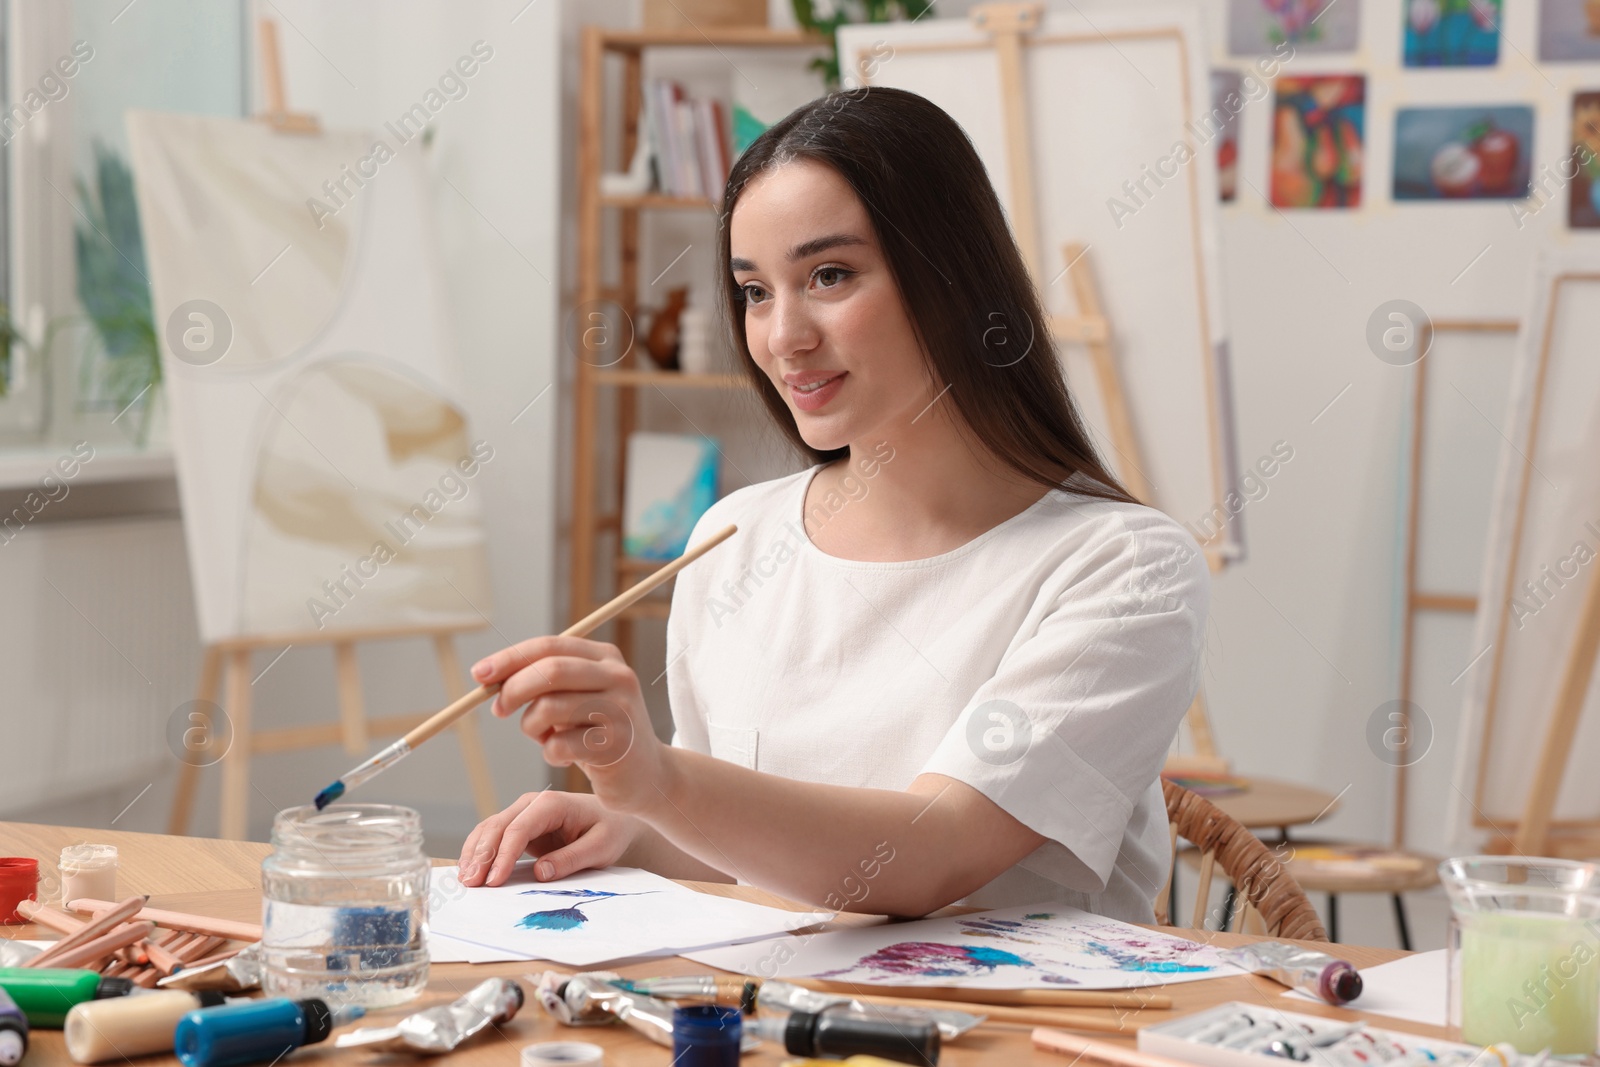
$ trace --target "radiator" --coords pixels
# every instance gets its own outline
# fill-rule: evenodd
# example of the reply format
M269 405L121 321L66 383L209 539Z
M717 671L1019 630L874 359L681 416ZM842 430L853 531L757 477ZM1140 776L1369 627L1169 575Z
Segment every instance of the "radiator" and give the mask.
M192 695L200 657L181 522L165 517L98 521L34 522L0 545L0 815L114 790L139 789L177 766L167 742L168 720Z

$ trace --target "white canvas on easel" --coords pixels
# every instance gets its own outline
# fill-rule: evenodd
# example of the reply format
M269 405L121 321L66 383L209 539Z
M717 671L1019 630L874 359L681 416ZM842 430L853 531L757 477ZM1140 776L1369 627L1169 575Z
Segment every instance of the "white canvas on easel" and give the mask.
M489 601L478 492L445 498L437 484L469 451L465 421L450 395L453 378L436 243L428 222L426 185L417 149L401 150L359 188L345 174L373 154L374 137L355 133L289 136L260 123L198 116L132 112L128 124L172 420L172 433L201 634L206 642L309 630L479 623ZM216 362L178 359L166 334L175 315L181 327L230 331L232 340ZM184 306L201 299L220 309L226 320L189 319ZM379 540L396 551L393 561L369 561ZM329 179L341 184L348 196L336 199L321 187ZM410 510L420 502L434 515L425 522Z
M1584 655L1579 639L1587 613L1592 620L1600 568L1600 378L1600 362L1593 359L1593 338L1600 334L1600 257L1592 253L1548 253L1535 273L1512 376L1511 417L1500 458L1487 560L1480 586L1478 622L1455 777L1458 791L1452 824L1463 846L1506 850L1566 851L1561 832L1579 832L1572 852L1593 853L1600 828L1600 796L1581 770L1600 760L1600 697L1592 683L1593 654ZM1566 715L1560 715L1564 685L1574 697Z
M472 481L494 454L491 443L471 441L462 405L456 399L443 281L419 134L328 133L284 109L271 22L261 27L271 106L267 123L141 111L128 113L129 140L166 386L190 569L205 654L198 689L202 734L227 729L234 740L222 758L221 834L238 839L247 833L251 751L287 751L341 742L352 755L366 752L371 734L405 732L422 720L418 713L367 719L363 705L355 641L392 637L431 638L448 699L465 688L453 636L485 626L491 609L480 492ZM337 669L339 724L254 731L251 721L252 652L262 647L331 643ZM455 724L480 817L498 808L476 724L470 715ZM202 760L183 759L168 832L184 833ZM225 658L227 680L222 721L212 718Z
M1217 194L1214 150L1202 135L1210 105L1208 61L1198 12L1191 6L1083 4L1084 11L1047 13L1022 39L1021 58L1036 233L1017 234L1048 310L1059 318L1086 313L1068 292L1064 246L1075 242L1087 247L1111 332L1111 343L1153 503L1190 528L1217 566L1243 556L1243 534L1239 516L1226 516L1237 469L1215 220ZM842 71L849 84L894 86L924 95L952 115L970 136L1013 223L1022 215L1015 200L1003 70L992 36L965 19L844 27L838 32ZM1062 345L1068 378L1110 464L1129 479L1128 456L1118 454L1110 415L1081 345Z

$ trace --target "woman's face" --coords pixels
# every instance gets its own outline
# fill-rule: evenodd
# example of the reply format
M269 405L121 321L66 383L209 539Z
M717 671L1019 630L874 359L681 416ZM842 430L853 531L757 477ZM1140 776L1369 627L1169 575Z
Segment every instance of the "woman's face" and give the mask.
M767 171L749 183L738 201L730 224L731 264L734 280L745 295L745 328L751 355L785 400L807 445L824 452L854 443L874 444L916 417L935 396L924 356L864 207L845 180L828 165L798 159Z

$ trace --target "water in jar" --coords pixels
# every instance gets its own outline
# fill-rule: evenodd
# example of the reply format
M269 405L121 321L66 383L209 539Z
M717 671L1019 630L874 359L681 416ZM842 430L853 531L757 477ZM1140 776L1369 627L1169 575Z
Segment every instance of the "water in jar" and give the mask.
M319 997L329 1002L379 1007L402 1003L418 995L428 982L426 930L429 865L423 853L419 815L409 808L376 804L331 805L321 813L310 805L278 813L273 830L273 852L263 863L263 991L270 995L294 998Z

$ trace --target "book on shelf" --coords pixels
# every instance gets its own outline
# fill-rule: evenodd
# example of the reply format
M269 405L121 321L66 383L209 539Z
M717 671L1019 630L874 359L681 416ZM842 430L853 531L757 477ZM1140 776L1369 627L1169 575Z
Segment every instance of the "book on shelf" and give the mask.
M703 198L719 205L731 164L730 141L725 108L719 99L689 99L681 84L668 79L654 79L646 94L646 120L654 149L656 184L661 193L672 197Z

